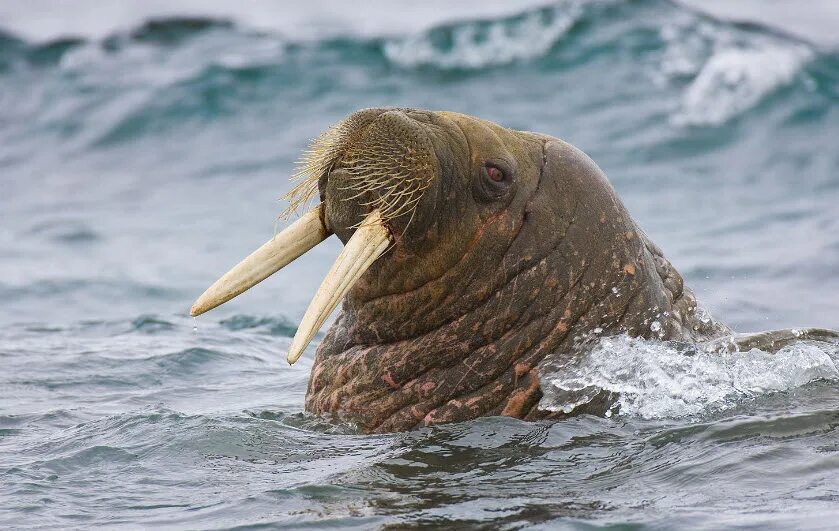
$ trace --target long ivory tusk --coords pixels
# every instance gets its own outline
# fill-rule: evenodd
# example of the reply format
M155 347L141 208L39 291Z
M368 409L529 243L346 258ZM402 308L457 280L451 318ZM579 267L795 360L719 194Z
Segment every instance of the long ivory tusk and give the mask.
M330 234L324 227L320 217L321 205L318 205L252 253L214 283L197 299L190 311L191 316L197 316L218 306L241 294L299 257L324 240Z
M389 232L384 225L378 208L368 215L352 236L336 260L311 302L301 322L290 346L287 358L290 365L296 362L329 315L356 281L389 246L391 242Z

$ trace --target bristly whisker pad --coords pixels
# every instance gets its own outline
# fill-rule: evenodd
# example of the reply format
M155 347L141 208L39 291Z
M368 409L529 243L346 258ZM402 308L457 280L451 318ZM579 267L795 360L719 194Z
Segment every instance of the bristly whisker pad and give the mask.
M340 201L360 201L361 205L380 210L383 220L392 220L401 216L413 214L423 194L432 184L436 175L436 167L433 148L419 126L410 123L410 119L400 112L380 114L371 120L355 115L331 127L318 137L305 152L293 179L299 182L285 197L290 205L283 214L287 216L309 205L318 192L319 181L323 177L333 178L331 172L339 167L342 171L336 189L348 192Z

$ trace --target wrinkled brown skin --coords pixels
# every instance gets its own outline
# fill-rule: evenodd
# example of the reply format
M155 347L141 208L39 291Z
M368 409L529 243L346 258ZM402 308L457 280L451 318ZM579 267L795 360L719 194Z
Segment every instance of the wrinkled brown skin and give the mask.
M601 170L586 154L561 140L544 135L507 129L483 120L461 114L403 109L370 109L354 114L348 121L357 131L350 143L364 142L372 132L395 143L428 150L437 167L433 183L425 192L414 216L387 221L397 243L365 273L346 296L341 313L318 347L305 402L307 411L354 420L364 432L391 432L491 415L502 415L531 420L556 415L536 408L541 397L539 363L576 355L597 336L620 334L675 340L709 340L730 332L718 321L697 318L697 302L680 275L631 218ZM346 242L370 207L361 197L349 200L341 185L341 156L318 182L327 226ZM507 170L510 186L494 194L485 194L487 160Z

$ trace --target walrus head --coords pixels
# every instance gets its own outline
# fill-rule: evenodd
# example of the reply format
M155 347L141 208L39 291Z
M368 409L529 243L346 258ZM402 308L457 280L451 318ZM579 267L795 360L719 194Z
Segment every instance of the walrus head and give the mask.
M333 233L346 245L308 308L287 355L290 363L296 361L331 311L343 300L343 310L317 349L306 400L306 409L315 413L336 413L354 418L365 431L390 431L497 414L533 419L546 415L537 407L541 394L538 370L544 359L569 357L597 335L620 334L667 339L714 336L723 328L710 320L696 318L696 301L678 274L632 220L601 171L583 152L560 140L536 133L516 131L463 114L406 109L368 109L353 114L318 137L305 156L298 185L289 196L293 208L318 195L320 203L211 286L191 309L196 316L247 290Z

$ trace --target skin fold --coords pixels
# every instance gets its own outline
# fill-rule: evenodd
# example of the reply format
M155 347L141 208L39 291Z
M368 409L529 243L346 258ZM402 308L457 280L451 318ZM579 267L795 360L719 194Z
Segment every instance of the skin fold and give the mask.
M352 114L316 145L308 163L321 200L323 225L346 243L371 209L381 209L394 243L361 277L347 294L340 314L317 349L305 404L307 411L353 420L365 432L390 432L490 415L505 415L529 420L558 415L537 408L541 396L540 367L546 360L570 359L604 335L626 334L637 337L699 342L723 338L732 332L702 309L678 272L633 221L600 168L583 152L555 137L509 129L463 114L405 109L369 109Z

